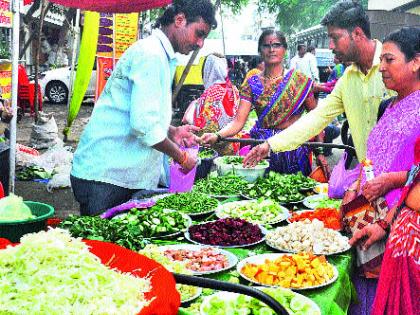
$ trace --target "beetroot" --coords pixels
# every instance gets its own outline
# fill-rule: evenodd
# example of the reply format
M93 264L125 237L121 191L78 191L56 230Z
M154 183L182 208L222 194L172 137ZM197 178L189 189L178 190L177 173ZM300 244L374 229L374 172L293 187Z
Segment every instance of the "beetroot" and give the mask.
M203 224L191 226L189 229L190 238L195 241L204 244L219 246L232 246L253 244L259 241L264 237L259 226L248 222L245 220L237 218L224 218L216 221L204 223Z

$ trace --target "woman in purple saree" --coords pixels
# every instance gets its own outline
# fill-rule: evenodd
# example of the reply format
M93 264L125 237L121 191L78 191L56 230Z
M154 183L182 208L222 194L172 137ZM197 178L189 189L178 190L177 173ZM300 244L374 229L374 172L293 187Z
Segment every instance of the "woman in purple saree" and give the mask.
M362 246L363 250L367 249L372 243L386 237L390 225L392 224L391 233L387 243L379 277L379 284L373 308L371 309L375 295L377 280L355 276L354 280L360 303L351 306L350 314L373 314L378 315L419 314L420 310L419 294L420 286L420 225L419 213L415 205L397 210L397 204L401 197L404 184L407 179L407 175L414 164L418 163L415 158L420 152L413 152L420 135L420 28L404 28L388 35L384 42L381 55L381 65L380 69L386 87L397 92L398 96L387 108L376 126L372 129L367 142L367 158L373 161L375 178L367 182L362 178L362 193L370 202L374 201L379 197L384 196L390 210L384 220L378 220L368 225L363 229L354 233L350 243L359 246L358 241L364 237L368 238ZM358 185L354 183L350 188L344 199L343 204L356 196L351 190ZM420 149L418 145L416 150Z
M316 101L312 92L313 81L295 69L285 70L283 66L283 60L287 47L286 39L282 33L272 30L266 30L261 35L258 43L259 51L264 62L265 68L261 73L250 77L242 86L240 92L241 101L236 115L233 121L219 132L204 134L201 139L203 143L214 144L222 138L234 136L245 126L250 110L254 108L259 118L250 133L252 138L259 139L267 139L275 134L280 132L290 126L302 115L305 110L309 111L316 107ZM311 171L311 150L306 147L300 147L296 150L270 155L270 169L282 173L296 173L300 171L305 175L309 175ZM316 161L326 169L327 163L321 151ZM322 136L317 140L322 142Z

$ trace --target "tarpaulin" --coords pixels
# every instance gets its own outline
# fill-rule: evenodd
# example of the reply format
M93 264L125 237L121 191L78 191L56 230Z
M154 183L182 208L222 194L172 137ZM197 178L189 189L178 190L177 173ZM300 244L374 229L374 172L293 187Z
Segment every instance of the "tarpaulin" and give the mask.
M65 136L68 136L72 123L77 116L89 83L95 60L97 41L98 41L99 19L99 12L85 12L84 27L80 48L78 63L70 105L67 120L67 124L63 132Z
M118 13L123 13L138 12L154 8L166 6L172 2L172 0L86 0L82 1L78 0L49 0L51 2L62 5L68 7L80 8L80 9L99 12Z

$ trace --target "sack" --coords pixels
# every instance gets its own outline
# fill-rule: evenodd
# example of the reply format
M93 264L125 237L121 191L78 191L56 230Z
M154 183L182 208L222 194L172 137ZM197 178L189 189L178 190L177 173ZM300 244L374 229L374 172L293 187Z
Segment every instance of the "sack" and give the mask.
M342 206L341 210L342 216L343 226L345 230L353 235L357 230L361 230L367 225L379 219L384 219L388 210L387 201L382 197L381 197L371 204L363 195L359 195L356 199ZM386 240L381 240L371 245L368 250L361 250L360 246L356 247L357 255L357 266L359 267L366 278L378 278L383 257L383 254L385 250Z
M58 135L58 128L54 118L51 114L45 114L41 112L37 123L32 125L32 129L30 143L31 147L38 149L44 149L49 148L57 144L59 140Z
M347 157L347 152L344 152L337 165L333 169L329 181L329 185L328 194L329 198L339 199L343 198L345 192L350 186L358 177L361 169L357 167L352 170L346 170L345 165Z
M197 168L197 164L189 173L185 174L182 172L182 168L179 164L172 160L170 167L170 179L169 190L171 193L186 192L190 191L194 183ZM196 158L198 155L198 146L188 148L181 148L182 150L186 150L191 156Z

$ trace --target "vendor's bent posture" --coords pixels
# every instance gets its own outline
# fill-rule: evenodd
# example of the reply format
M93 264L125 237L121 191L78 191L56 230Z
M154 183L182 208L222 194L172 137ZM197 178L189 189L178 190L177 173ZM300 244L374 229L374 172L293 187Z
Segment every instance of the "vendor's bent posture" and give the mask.
M175 52L187 54L199 47L203 46L204 41L211 29L217 26L214 8L209 0L175 0L158 20L157 24L159 28L154 30L152 35L135 43L126 51L118 62L101 95L96 104L89 122L82 135L74 156L71 179L74 194L80 205L81 215L94 215L128 200L135 191L142 189L153 189L157 187L164 153L180 163L186 173L196 165L196 160L181 150L178 145L181 141L194 139L194 126L170 127L172 111L171 98L171 87L176 65Z

